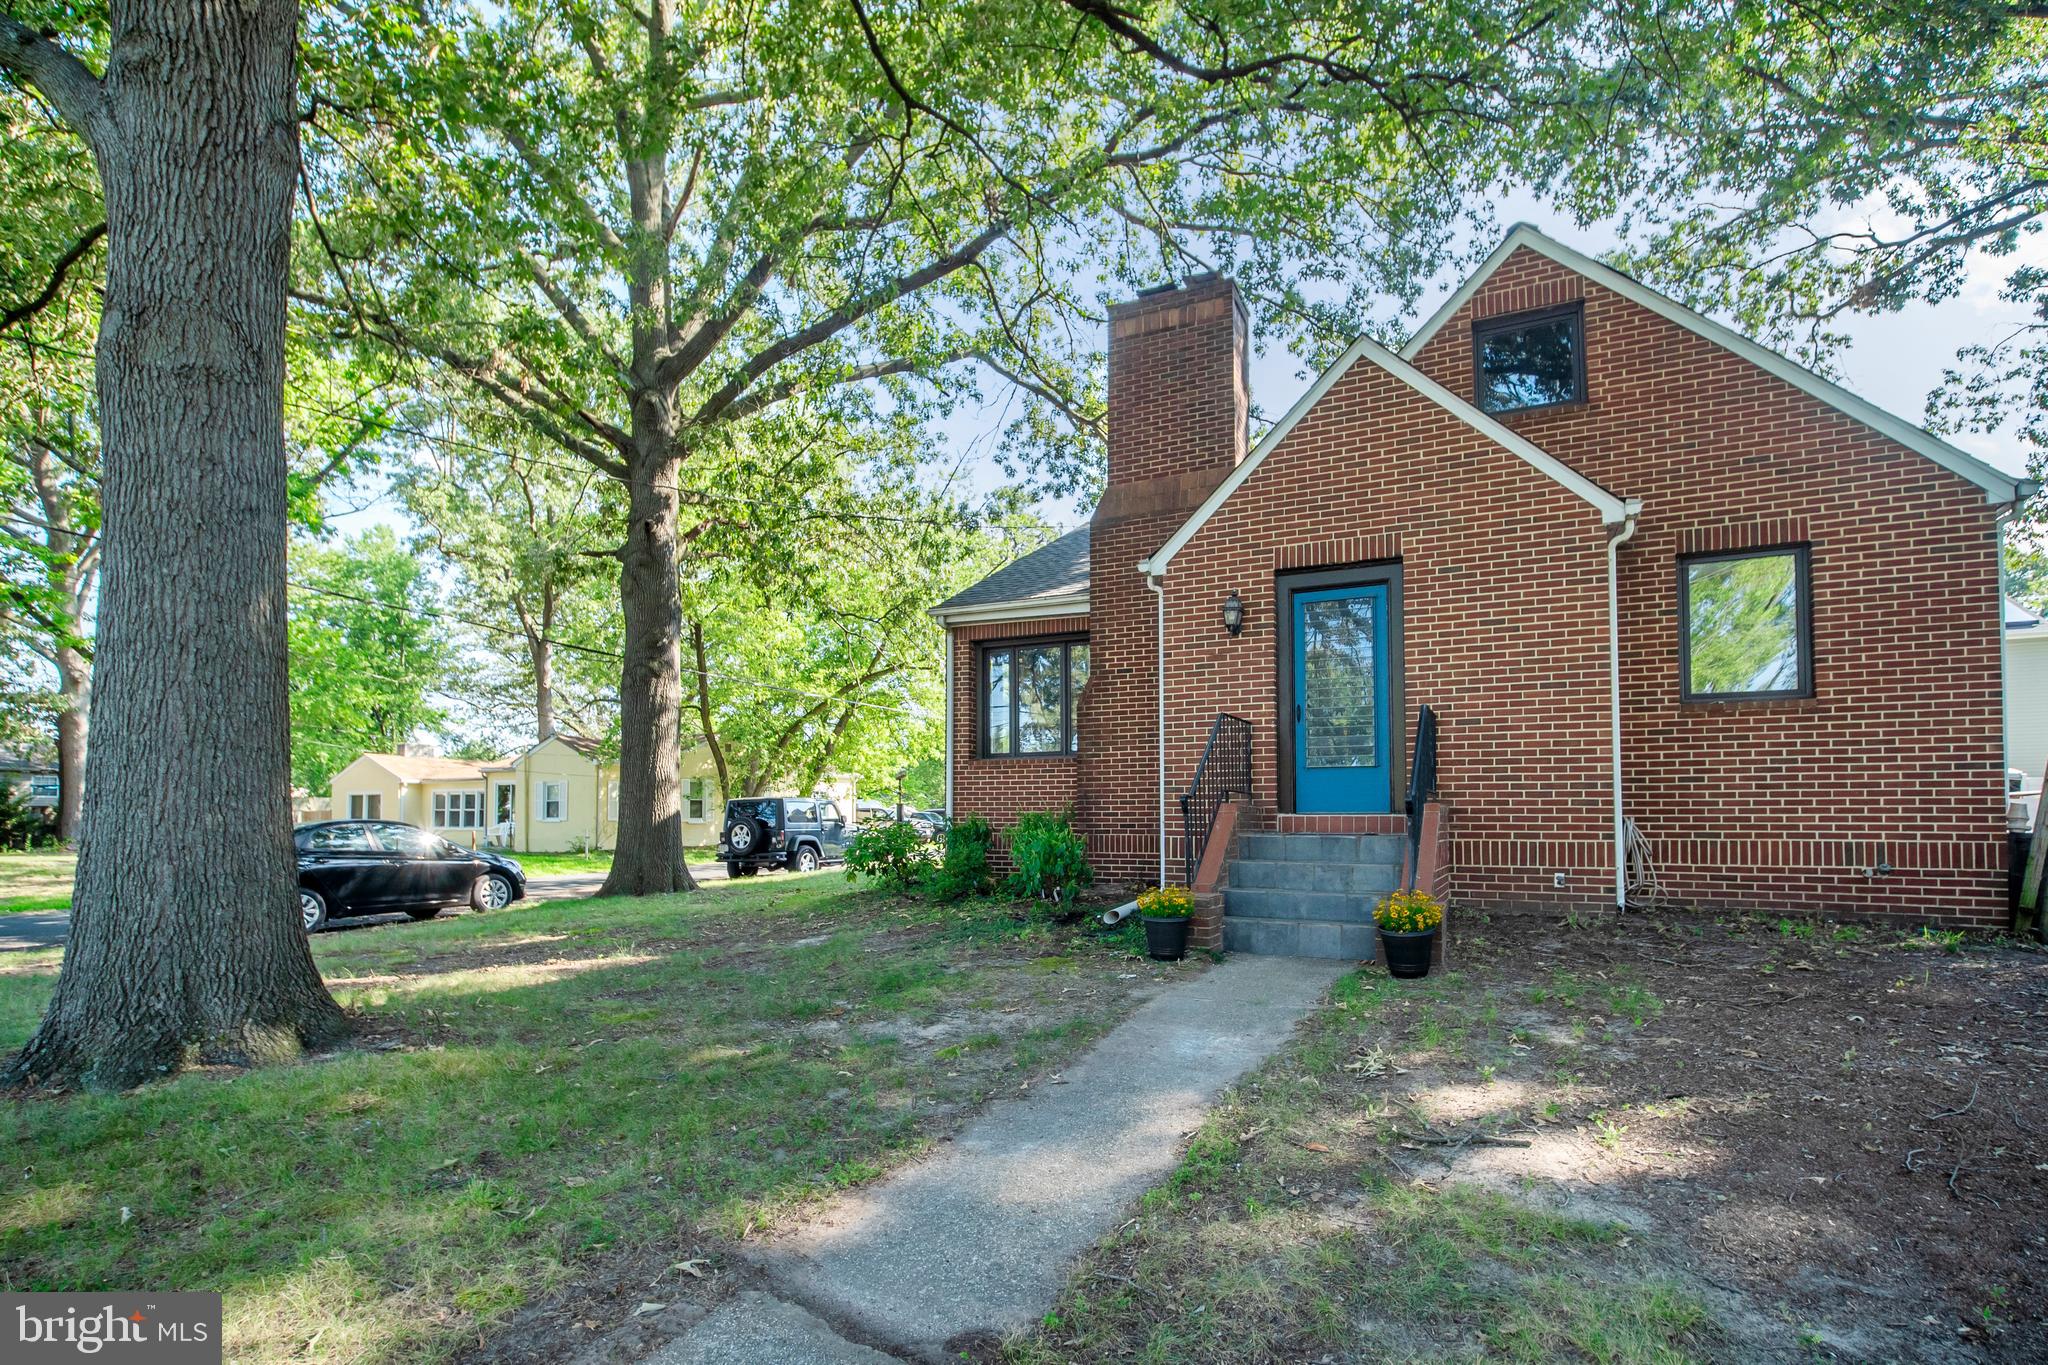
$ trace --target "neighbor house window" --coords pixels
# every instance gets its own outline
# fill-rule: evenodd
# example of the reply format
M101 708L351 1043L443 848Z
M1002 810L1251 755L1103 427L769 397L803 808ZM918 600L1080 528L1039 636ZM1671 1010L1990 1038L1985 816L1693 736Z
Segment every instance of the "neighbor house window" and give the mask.
M1812 696L1810 583L1806 547L1788 547L1750 552L1687 557L1679 564L1680 664L1684 700L1780 698Z
M693 821L701 821L705 818L706 790L705 778L694 777L688 780L687 794L688 808L688 818Z
M543 780L540 785L539 808L539 820L557 823L565 819L566 793L566 783L561 780Z
M1582 307L1576 303L1563 308L1482 321L1473 326L1473 339L1475 403L1483 410L1496 413L1545 407L1579 401L1585 397L1585 370Z
M432 824L438 828L470 829L483 827L483 793L479 791L437 792L432 797Z
M350 820L381 819L381 794L350 794L348 807Z
M1089 648L1085 640L1022 643L990 647L982 653L980 683L982 727L981 748L986 757L1071 754L1079 750L1074 715L1074 702L1087 679Z

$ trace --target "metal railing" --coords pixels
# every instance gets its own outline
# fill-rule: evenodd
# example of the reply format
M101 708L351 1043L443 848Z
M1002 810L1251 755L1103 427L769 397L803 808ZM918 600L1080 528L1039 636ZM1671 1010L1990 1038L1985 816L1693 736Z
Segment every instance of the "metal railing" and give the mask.
M1407 833L1409 848L1408 863L1411 889L1415 889L1420 872L1419 853L1422 831L1423 807L1436 793L1438 749L1438 725L1436 716L1431 706L1423 705L1419 714L1407 793Z
M1248 721L1227 713L1220 713L1213 724L1192 783L1180 799L1183 824L1185 859L1185 884L1192 889L1200 861L1221 804L1233 796L1251 796L1251 763L1252 727Z

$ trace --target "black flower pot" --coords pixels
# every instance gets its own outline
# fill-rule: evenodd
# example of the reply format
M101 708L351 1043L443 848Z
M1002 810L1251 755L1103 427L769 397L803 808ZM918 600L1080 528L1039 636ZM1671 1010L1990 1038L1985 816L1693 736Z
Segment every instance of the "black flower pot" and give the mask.
M1146 939L1148 957L1157 960L1168 961L1182 959L1186 953L1191 927L1191 916L1156 917L1145 914L1142 918Z
M1387 969L1391 977L1407 979L1423 978L1429 974L1436 929L1410 932L1399 932L1380 929L1379 936Z

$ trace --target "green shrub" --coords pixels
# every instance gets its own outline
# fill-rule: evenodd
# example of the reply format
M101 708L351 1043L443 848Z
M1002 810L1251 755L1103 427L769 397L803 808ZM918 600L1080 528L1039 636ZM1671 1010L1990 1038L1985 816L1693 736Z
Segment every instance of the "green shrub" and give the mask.
M944 903L990 892L995 884L987 858L994 833L988 822L976 816L951 824L946 831L943 859L926 877L926 891L936 901Z
M1012 895L1027 896L1063 904L1071 901L1081 888L1093 883L1094 874L1086 858L1085 840L1073 828L1066 812L1026 813L1008 833L1011 855L1015 870L1005 884Z
M11 786L0 781L0 848L15 849L31 849L40 845L56 843L53 828L39 811L28 806Z
M848 879L863 875L876 879L892 890L908 891L917 887L928 873L933 862L931 849L912 824L891 822L860 831L849 844L846 861Z

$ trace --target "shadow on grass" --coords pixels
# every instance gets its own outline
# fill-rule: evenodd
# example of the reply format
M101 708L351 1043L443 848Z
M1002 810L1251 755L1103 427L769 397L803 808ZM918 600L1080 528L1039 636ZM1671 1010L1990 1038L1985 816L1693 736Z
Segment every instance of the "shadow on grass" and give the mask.
M829 1192L872 1177L917 1142L919 1117L980 1098L958 1064L865 1029L806 1025L930 1014L987 995L982 971L924 909L891 907L844 884L812 879L650 901L560 903L315 946L338 997L369 1025L361 1045L306 1063L253 1073L193 1073L122 1095L16 1100L0 1111L0 1145L15 1173L0 1191L0 1284L11 1290L152 1287L225 1291L232 1358L422 1358L557 1284L575 1260L605 1246L708 1233L740 1237ZM0 974L0 1046L13 1048L33 1026L54 976L54 952ZM1047 1039L989 1033L974 1042L1015 1066L1048 1049Z

